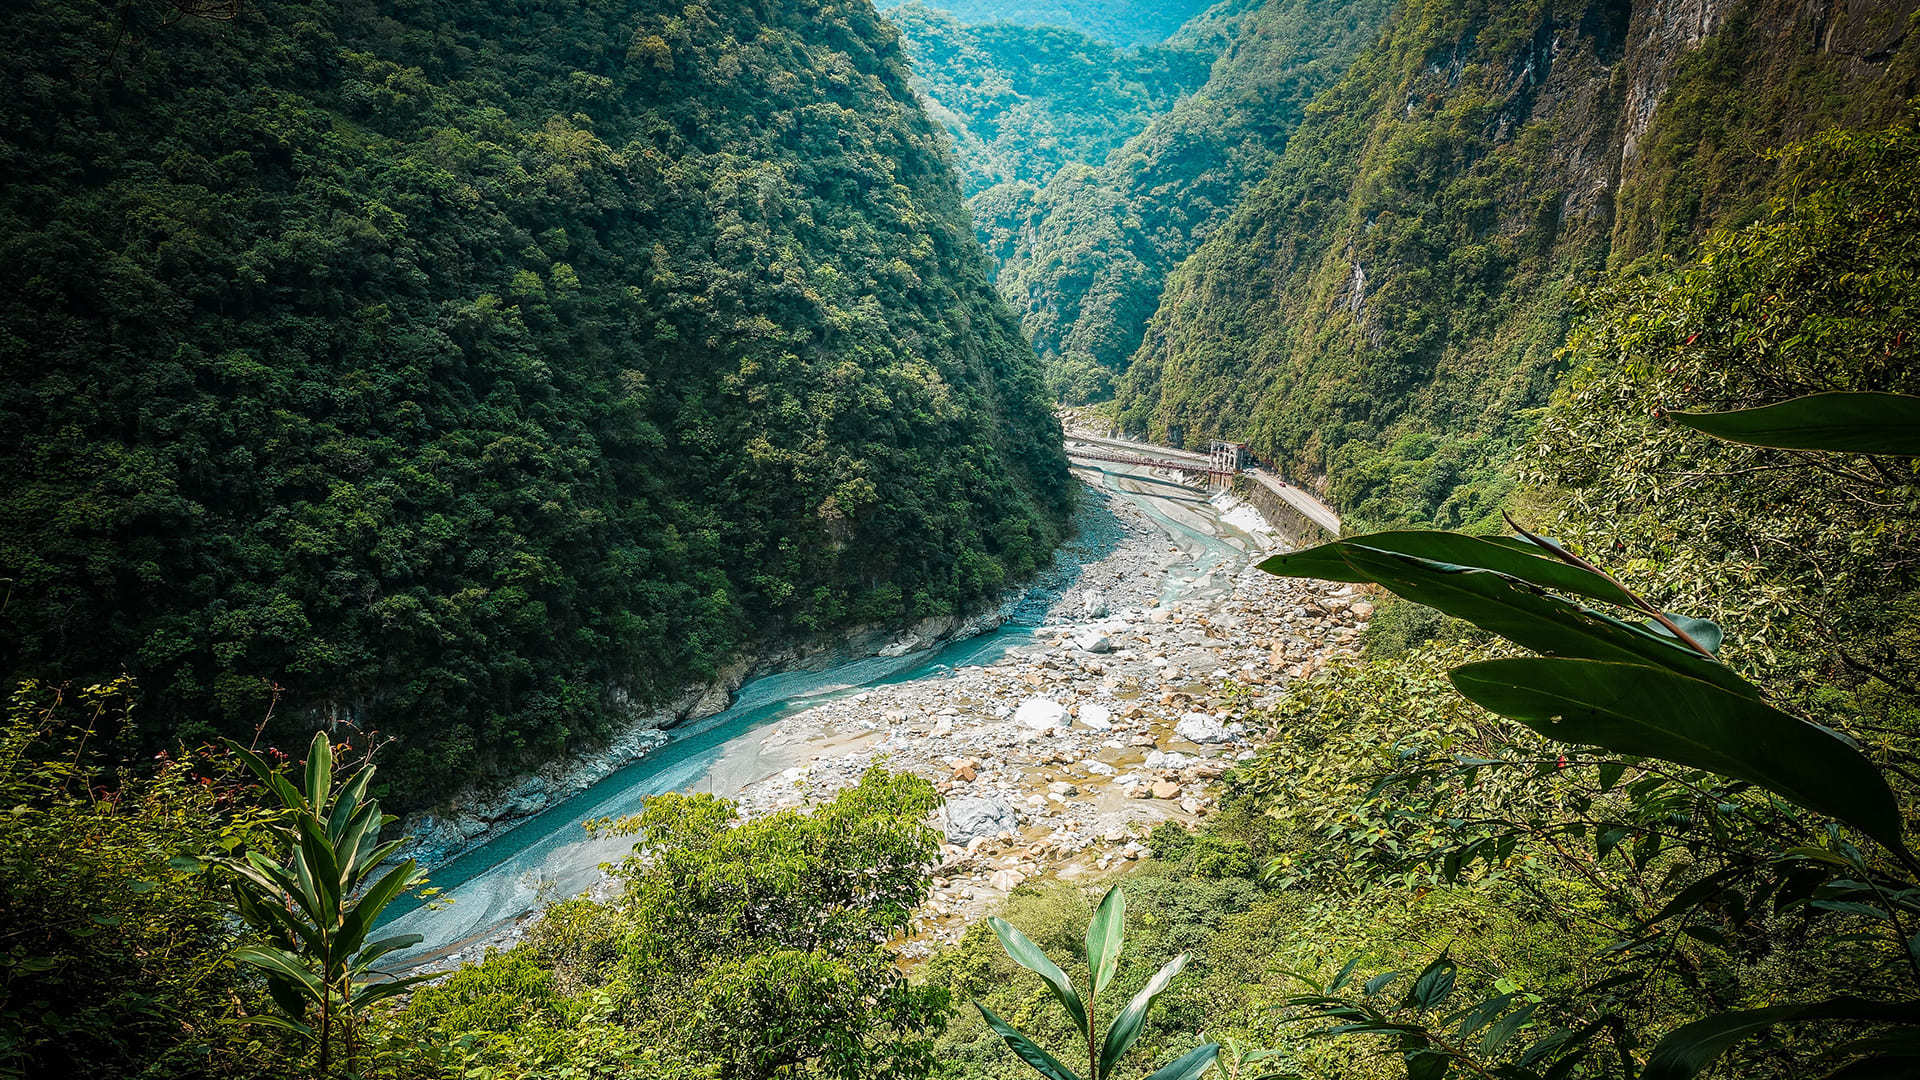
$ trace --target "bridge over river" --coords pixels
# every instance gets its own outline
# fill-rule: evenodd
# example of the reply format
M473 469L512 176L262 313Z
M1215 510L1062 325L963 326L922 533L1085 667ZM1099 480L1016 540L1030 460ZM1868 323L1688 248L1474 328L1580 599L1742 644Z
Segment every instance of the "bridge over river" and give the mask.
M1310 534L1316 529L1327 538L1339 537L1342 526L1337 513L1313 495L1259 467L1247 465L1243 444L1216 442L1207 454L1092 434L1072 428L1067 433L1067 453L1074 461L1109 462L1167 470L1204 478L1210 487L1232 488L1241 480L1251 502L1277 524L1298 517L1302 541L1319 538ZM1275 513L1281 506L1292 512Z

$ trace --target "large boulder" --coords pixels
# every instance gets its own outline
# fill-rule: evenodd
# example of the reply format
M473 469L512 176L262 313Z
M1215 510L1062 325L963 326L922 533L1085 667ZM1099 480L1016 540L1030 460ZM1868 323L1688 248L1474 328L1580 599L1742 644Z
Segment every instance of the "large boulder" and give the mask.
M1224 743L1232 741L1241 733L1240 725L1227 723L1208 713L1192 712L1184 715L1176 725L1174 735L1192 742L1202 744Z
M1071 726L1067 708L1052 699L1035 697L1025 701L1013 712L1014 720L1022 726L1034 730L1043 731Z
M1103 731L1112 729L1112 713L1107 707L1096 702L1084 702L1079 706L1078 717L1081 724L1089 729Z
M1017 814L1013 807L1002 799L990 797L961 797L947 800L944 810L944 833L950 844L963 845L977 838L991 837L1018 829Z
M1078 635L1075 639L1075 645L1083 651L1090 653L1106 653L1112 651L1113 646L1110 636L1098 630L1089 630Z

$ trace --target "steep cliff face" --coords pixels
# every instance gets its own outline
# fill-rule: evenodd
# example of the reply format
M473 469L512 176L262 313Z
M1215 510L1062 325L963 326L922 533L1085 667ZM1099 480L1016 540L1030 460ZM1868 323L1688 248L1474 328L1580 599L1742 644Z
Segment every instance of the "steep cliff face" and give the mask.
M1138 431L1239 437L1298 472L1318 476L1352 520L1472 524L1489 512L1506 488L1499 460L1524 433L1554 377L1554 360L1579 294L1610 264L1684 247L1708 225L1747 212L1769 187L1767 147L1833 123L1871 123L1890 116L1914 93L1917 36L1907 32L1917 3L1837 4L1819 0L1740 5L1714 0L1540 0L1536 2L1403 0L1377 41L1335 87L1314 101L1276 164L1194 256L1176 271L1118 393L1124 423Z
M395 7L287 1L225 21L185 17L176 5L37 0L10 14L14 43L0 63L16 93L0 106L0 220L6 254L0 303L0 579L0 669L10 676L138 675L152 739L251 732L279 694L278 724L349 718L398 738L386 771L422 795L480 770L517 767L730 666L765 641L945 615L988 597L1047 558L1071 495L1058 431L1030 352L991 286L936 129L919 108L895 34L864 0L789 3L533 0L497 7L432 0Z

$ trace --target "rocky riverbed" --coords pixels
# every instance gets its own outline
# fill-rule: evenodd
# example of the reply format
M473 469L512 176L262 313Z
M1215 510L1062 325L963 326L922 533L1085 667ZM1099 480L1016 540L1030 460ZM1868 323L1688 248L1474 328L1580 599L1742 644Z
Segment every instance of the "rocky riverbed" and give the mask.
M776 775L746 785L736 797L748 815L823 801L877 763L927 777L948 797L940 822L947 841L907 956L922 955L959 934L1022 883L1049 877L1085 879L1146 855L1145 833L1163 820L1197 821L1213 810L1216 782L1237 760L1250 757L1263 732L1248 719L1331 658L1353 654L1373 605L1349 586L1276 578L1236 559L1207 574L1181 575L1188 555L1132 504L1113 498L1111 508L1124 537L1047 612L1041 639L988 666L961 668L944 677L878 688L785 719L716 767L716 773L788 762ZM1244 506L1227 503L1219 512L1260 536L1259 523Z
M1329 659L1354 653L1373 606L1353 587L1275 578L1252 565L1281 542L1249 506L1136 470L1129 475L1082 472L1089 497L1076 538L1063 548L1051 572L992 616L1038 627L997 659L831 699L733 740L694 787L734 797L749 816L822 802L876 763L929 778L948 798L938 823L946 838L930 898L902 952L915 958L952 939L1021 884L1050 877L1080 881L1147 855L1146 833L1161 821L1196 822L1213 810L1218 780L1238 760L1252 755L1263 734L1253 716ZM454 967L518 939L529 916L440 947L408 964L416 970ZM880 652L923 644L905 634Z

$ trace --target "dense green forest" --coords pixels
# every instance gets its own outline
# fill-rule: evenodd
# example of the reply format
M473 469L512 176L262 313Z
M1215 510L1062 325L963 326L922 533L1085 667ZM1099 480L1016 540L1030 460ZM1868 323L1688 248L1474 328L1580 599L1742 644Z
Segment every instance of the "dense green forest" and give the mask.
M1004 184L972 198L976 226L998 266L997 283L1046 364L1049 389L1064 402L1103 401L1139 346L1168 274L1229 216L1245 189L1264 174L1317 93L1333 84L1356 53L1367 44L1390 5L1386 0L1270 0L1259 5L1224 5L1190 25L1173 43L1218 54L1207 83L1101 162L1063 169L1044 182Z
M1195 51L1155 46L1123 50L1071 30L1003 23L972 27L917 2L890 10L887 17L900 32L919 89L925 94L930 115L945 124L952 136L964 194L970 197L987 187L1006 182L1040 184L1068 163L1097 163L1206 78L1211 58Z
M962 23L977 25L1003 23L1071 29L1117 45L1146 45L1161 42L1174 34L1187 20L1211 6L1204 0L942 0L930 6L948 13ZM925 0L882 0L875 6L890 14L900 7Z
M1633 5L1622 0L1232 0L1190 20L1163 51L1120 52L1050 32L970 31L911 8L905 30L954 44L931 76L869 4L520 0L502 6L37 0L10 13L5 148L0 532L0 1077L255 1080L1881 1080L1920 1071L1920 124L1920 0ZM1112 401L1120 425L1162 438L1240 437L1340 505L1346 535L1259 563L1270 574L1356 584L1371 610L1353 656L1198 675L1249 740L1216 748L1218 802L1155 827L1142 856L1023 878L955 943L911 951L956 849L935 817L951 785L882 759L829 796L758 814L711 794L654 795L635 816L585 826L623 846L602 887L544 907L449 975L382 973L406 940L377 919L400 896L432 890L383 813L577 743L758 644L965 609L1048 560L1073 501L1049 393ZM969 227L960 170L909 78L1005 116L1004 65L982 42L1060 45L1035 80L1196 52L1217 57L1206 81L1097 165L985 188L972 201L999 277ZM978 753L1059 761L979 707ZM1107 83L1111 125L1136 124L1160 97ZM1046 170L1058 147L1005 140L1010 169ZM1146 5L1058 4L1083 23L1136 18ZM992 17L1054 9L1012 2L965 7ZM1036 654L1086 670L1070 638Z
M12 677L138 676L145 734L175 740L342 718L395 739L388 767L418 801L481 771L552 755L768 641L959 611L992 595L1047 559L1069 499L1058 434L1029 351L991 287L935 131L916 105L895 33L863 2L789 5L523 2L480 8L440 1L390 9L291 2L186 9L161 0L105 5L47 0L10 10L1 212L6 237L0 449L9 481L0 500L0 652Z
M1510 490L1504 462L1524 439L1557 373L1556 355L1595 272L1661 253L1683 253L1710 223L1738 223L1758 211L1775 175L1764 150L1832 124L1867 125L1895 118L1920 86L1920 36L1908 32L1912 3L1852 8L1819 33L1797 3L1743 5L1697 50L1682 49L1685 27L1651 26L1633 64L1622 63L1636 16L1628 5L1406 2L1339 84L1313 103L1279 160L1189 261L1172 274L1145 341L1118 387L1118 416L1130 430L1238 437L1302 475L1324 476L1333 501L1358 524L1429 520L1451 526L1484 522Z

